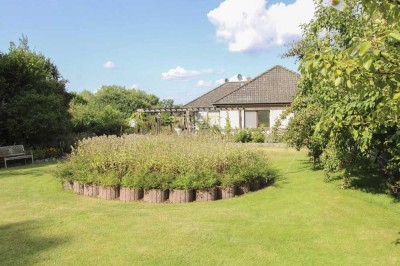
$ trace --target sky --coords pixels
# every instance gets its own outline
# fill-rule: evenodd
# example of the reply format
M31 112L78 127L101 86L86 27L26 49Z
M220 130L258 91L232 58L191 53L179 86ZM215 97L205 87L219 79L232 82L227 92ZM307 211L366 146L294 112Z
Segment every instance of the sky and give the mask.
M176 103L186 103L221 84L225 78L233 78L238 74L247 77L254 77L278 64L297 71L296 62L292 59L281 59L282 54L288 49L285 45L301 38L300 24L310 21L314 11L313 0L133 0L87 0L83 1L69 0L7 0L0 0L0 51L7 52L10 41L17 42L22 35L27 36L31 49L42 53L53 61L64 78L68 80L67 91L77 91L88 90L94 92L103 85L120 85L130 89L137 88L156 95L162 99L172 98Z

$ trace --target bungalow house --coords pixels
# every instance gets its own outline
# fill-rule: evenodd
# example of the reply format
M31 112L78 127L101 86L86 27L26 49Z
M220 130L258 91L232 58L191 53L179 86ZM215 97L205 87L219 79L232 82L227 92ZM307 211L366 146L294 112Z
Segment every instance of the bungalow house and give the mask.
M193 112L195 121L208 121L210 124L219 126L222 130L225 128L227 119L229 119L232 129L264 127L267 131L273 126L280 115L291 103L297 89L297 83L299 78L299 74L281 66L277 65L256 77L254 79L237 82L227 82L186 104L183 108L190 110L198 110ZM288 121L283 121L283 128Z
M267 132L273 126L280 115L291 103L297 89L297 83L299 78L299 74L281 66L277 65L251 80L247 80L231 82L227 82L210 91L179 108L138 109L137 112L151 113L156 115L156 129L158 133L161 129L160 113L167 112L182 118L183 124L188 131L191 131L198 126L199 122L206 122L212 125L216 125L223 131L229 118L232 129L253 128L263 127ZM287 121L283 121L282 127L286 126Z

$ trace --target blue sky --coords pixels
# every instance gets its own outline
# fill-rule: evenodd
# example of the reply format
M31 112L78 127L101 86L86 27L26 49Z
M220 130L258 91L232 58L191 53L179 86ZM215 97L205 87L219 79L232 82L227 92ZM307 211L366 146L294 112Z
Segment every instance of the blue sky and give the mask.
M297 21L308 21L310 17L310 0L277 1L255 0L186 0L76 1L47 0L39 1L0 1L1 10L0 25L0 51L7 51L10 41L17 42L22 33L27 36L31 48L46 55L57 65L63 77L70 81L67 86L69 91L95 90L102 85L118 84L130 88L134 86L163 98L173 98L176 103L185 103L218 85L218 80L240 73L244 75L253 77L279 63L293 70L298 69L293 60L281 59L281 54L286 50L284 44L300 37Z

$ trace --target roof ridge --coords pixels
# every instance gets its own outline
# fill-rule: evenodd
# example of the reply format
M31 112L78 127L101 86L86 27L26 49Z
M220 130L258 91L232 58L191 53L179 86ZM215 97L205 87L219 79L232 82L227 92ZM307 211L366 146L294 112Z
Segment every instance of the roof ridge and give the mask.
M220 88L226 84L229 83L240 83L235 81L233 82L225 82L221 84L213 89L199 96L188 103L183 106L186 106L205 96Z
M244 87L250 84L254 81L261 77L262 76L266 74L274 69L278 68L279 67L291 72L297 75L301 75L300 74L287 68L282 66L283 65L276 65L265 71L241 86L237 89L231 92L217 100L212 103L213 105L217 103L224 98L234 93Z

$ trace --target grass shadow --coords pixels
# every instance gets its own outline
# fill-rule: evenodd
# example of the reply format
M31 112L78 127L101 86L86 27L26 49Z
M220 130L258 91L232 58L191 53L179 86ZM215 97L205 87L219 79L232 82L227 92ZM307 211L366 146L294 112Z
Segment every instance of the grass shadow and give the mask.
M271 170L270 171L270 177L267 186L272 186L278 188L283 188L284 185L288 183L289 183L287 177L283 171L277 169L273 169Z
M0 265L30 265L40 263L38 256L41 252L54 248L57 246L65 244L68 240L66 237L47 237L39 235L42 230L42 226L36 221L30 220L25 222L10 223L0 226Z
M396 246L400 246L400 238L398 238L392 243L395 244ZM400 235L400 231L398 234Z
M36 165L27 165L4 169L0 169L0 179L10 177L27 175L35 177L41 176L47 172L42 169L44 168L55 163L51 162L53 163L40 164Z
M376 167L370 166L369 166L352 169L351 171L350 186L353 188L358 189L365 192L375 194L390 194L390 185L387 179L382 172L376 169Z
M311 159L305 159L303 160L299 160L300 164L302 165L302 169L305 169L313 171L319 171L323 170L323 168L320 162L317 162L315 166L313 162Z

